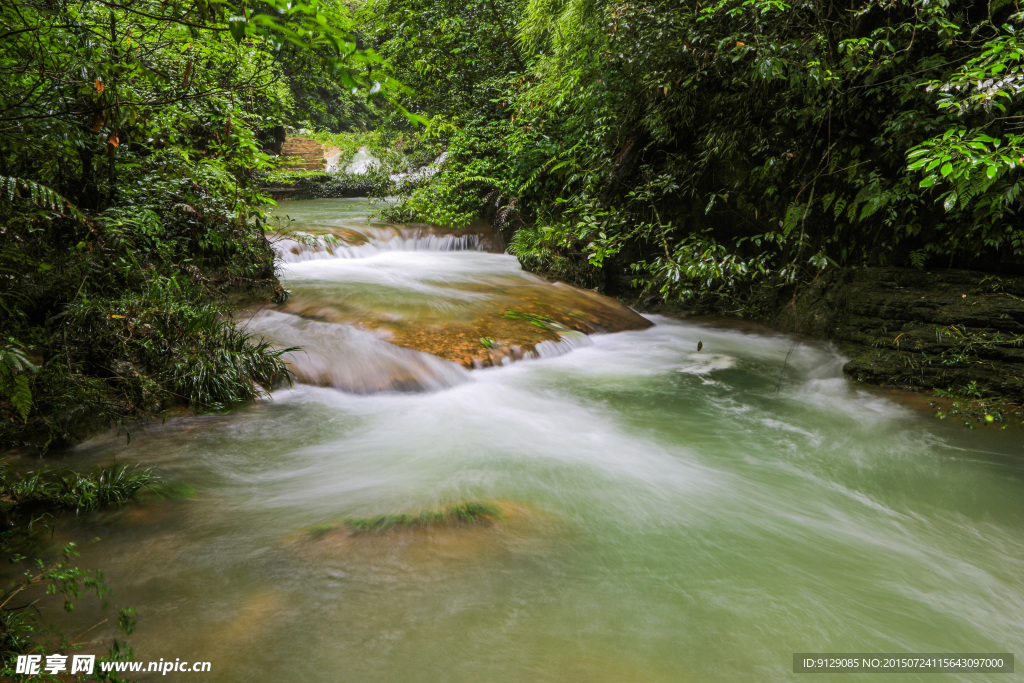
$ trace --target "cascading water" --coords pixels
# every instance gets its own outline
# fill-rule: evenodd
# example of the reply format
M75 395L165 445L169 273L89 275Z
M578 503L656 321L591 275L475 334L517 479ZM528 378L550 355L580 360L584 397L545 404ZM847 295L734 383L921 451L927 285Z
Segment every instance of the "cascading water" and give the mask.
M418 391L443 389L465 381L468 373L459 366L426 353L394 346L370 333L351 326L317 321L274 311L261 311L248 321L249 328L282 347L299 345L299 349L285 355L298 381L303 383L337 388L357 393L374 393L384 391Z
M60 532L99 540L82 548L84 564L104 567L120 602L137 608L140 626L131 640L140 659L185 657L212 661L208 681L791 681L793 652L1024 652L1024 480L1019 436L988 429L969 433L905 408L883 393L861 390L840 376L841 359L827 348L797 343L776 391L791 339L654 317L646 330L623 323L632 315L593 295L523 274L514 259L473 246L445 253L393 226L365 223L365 204L341 200L281 204L304 231L335 235L349 256L285 262L282 278L296 301L281 309L247 313L248 325L280 344L305 347L290 356L300 380L261 403L224 415L180 418L121 440L100 438L68 455L69 465L108 459L158 466L167 481L194 484L197 496L76 519ZM346 518L439 508L466 500L491 501L504 517L488 526L352 535L327 532ZM443 358L447 332L493 330L474 346L515 342L529 327L544 333L519 355L534 359L473 371ZM977 675L900 675L871 680L977 680ZM583 335L567 328L579 318L581 331L627 328L615 334ZM384 248L381 230L390 230L401 249Z
M376 158L372 156L366 148L359 148L345 169L345 172L351 174L366 174L376 165L380 163Z
M483 251L484 247L481 235L475 234L456 235L452 234L437 234L426 231L412 229L395 231L380 230L364 242L347 242L330 233L297 235L293 238L283 238L276 241L275 250L281 262L288 263L316 259L343 258L364 258L383 251Z
M431 177L439 171L441 165L447 160L447 150L429 164L409 172L391 174L390 177L396 184L400 185L411 179L426 179ZM361 175L369 173L376 166L380 166L380 161L372 155L366 147L360 147L344 170L350 174ZM328 163L328 171L334 171L337 167L337 158Z
M283 275L293 296L278 312L319 321L329 329L332 324L371 330L380 342L377 350L383 352L390 344L429 353L468 367L498 364L570 348L579 341L571 334L644 328L650 323L618 303L591 292L549 282L522 270L514 257L497 253L501 238L485 225L460 231L423 226L396 226L331 214L342 206L366 206L361 201L327 201L302 203L304 214L298 225L302 232L275 240ZM402 376L400 380L382 376L368 386L408 386L407 377L391 361L371 362L365 354L350 353L336 362L364 362L383 371L388 368ZM260 315L247 322L248 328L284 345L306 346L304 342L283 340L278 319ZM300 377L322 385L327 377L351 377L351 373L305 373L308 363L291 354ZM331 385L346 390L363 391L365 372L359 383L339 382ZM433 386L436 378L423 376L423 386Z

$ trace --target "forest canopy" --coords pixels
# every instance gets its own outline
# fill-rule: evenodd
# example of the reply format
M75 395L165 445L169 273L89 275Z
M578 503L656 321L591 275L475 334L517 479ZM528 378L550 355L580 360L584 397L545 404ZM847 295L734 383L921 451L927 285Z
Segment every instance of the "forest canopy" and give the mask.
M270 202L260 189L260 175L274 167L273 144L286 123L339 127L365 125L374 114L368 94L391 98L401 87L379 68L380 57L361 46L347 7L336 1L270 2L71 0L20 0L0 5L0 237L0 443L71 443L98 425L183 404L211 410L252 398L286 377L278 352L236 330L221 314L228 300L283 298L264 228Z
M450 154L440 182L416 191L406 202L406 216L446 222L485 213L508 225L514 251L526 265L614 293L633 286L671 300L735 294L757 281L797 282L834 265L953 266L1016 270L1024 257L1020 187L1024 150L1021 97L1024 74L1019 3L909 0L853 2L756 0L599 2L582 0L431 2L426 0L368 0L359 14L370 41L399 79L413 86L406 104L434 118L434 134L446 138Z

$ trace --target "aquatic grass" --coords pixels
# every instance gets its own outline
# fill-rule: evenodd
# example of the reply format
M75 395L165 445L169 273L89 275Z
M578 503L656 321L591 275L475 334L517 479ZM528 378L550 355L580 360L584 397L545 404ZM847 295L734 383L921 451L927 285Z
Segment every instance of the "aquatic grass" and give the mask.
M340 525L333 523L318 523L320 524L315 524L307 528L307 532L314 538L318 538L327 534L340 528Z
M55 470L44 468L29 475L18 477L5 468L0 469L0 499L4 501L3 512L9 514L14 511L69 510L82 511L126 503L142 490L153 485L156 479L151 468L141 468L137 466L121 465L100 467L84 473L70 470Z
M553 331L561 327L550 317L528 313L515 309L509 309L502 314L502 317L509 320L522 320L546 331Z
M426 510L414 514L402 513L383 514L370 517L347 517L339 523L316 524L307 530L314 539L336 530L345 529L354 534L377 533L412 529L445 528L488 525L504 516L495 504L476 501L470 501L442 509Z
M374 517L350 517L343 520L344 525L354 533L379 532L412 528L441 527L488 524L501 516L500 510L494 505L481 502L469 502L439 510L428 510L412 515L403 513L378 515Z
M197 492L195 486L191 484L173 484L156 482L139 491L136 497L136 499L142 502L172 500L176 501L189 500L195 498Z

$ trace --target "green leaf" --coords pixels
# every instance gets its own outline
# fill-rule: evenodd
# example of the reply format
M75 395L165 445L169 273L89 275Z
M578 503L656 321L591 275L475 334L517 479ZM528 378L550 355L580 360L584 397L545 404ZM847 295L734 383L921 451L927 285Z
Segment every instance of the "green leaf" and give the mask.
M24 374L19 374L14 377L13 387L10 396L11 405L16 409L26 423L31 407L32 399L28 377Z
M232 16L229 20L229 29L232 36L236 42L241 42L245 36L246 30L246 20L244 16Z

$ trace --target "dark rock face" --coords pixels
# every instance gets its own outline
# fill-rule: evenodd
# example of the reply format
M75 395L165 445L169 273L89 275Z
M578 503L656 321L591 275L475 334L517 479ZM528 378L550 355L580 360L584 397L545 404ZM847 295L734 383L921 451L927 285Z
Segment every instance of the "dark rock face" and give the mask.
M371 193L376 187L376 183L365 174L352 174L341 172L324 172L287 181L266 184L261 187L276 201L284 199L310 199L364 197Z
M833 340L852 358L845 366L846 373L861 381L913 389L949 389L972 395L998 395L1024 402L1024 277L995 275L963 270L931 271L897 268L865 268L840 270L799 289L781 308L774 322L783 329Z

